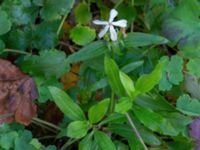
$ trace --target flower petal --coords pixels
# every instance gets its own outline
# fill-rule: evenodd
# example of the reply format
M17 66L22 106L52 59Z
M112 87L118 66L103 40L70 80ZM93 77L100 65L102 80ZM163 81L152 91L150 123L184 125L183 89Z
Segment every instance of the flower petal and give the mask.
M114 18L118 15L118 12L114 9L113 8L110 12L109 23L113 22Z
M124 20L120 20L118 21L112 22L112 25L124 28L127 27L127 20L122 19Z
M92 22L97 25L108 25L108 22L107 21L95 20Z
M111 25L110 28L110 37L112 41L116 41L117 39L117 32L115 30L113 25Z
M109 28L109 25L106 25L100 32L98 35L99 38L101 38L105 35Z

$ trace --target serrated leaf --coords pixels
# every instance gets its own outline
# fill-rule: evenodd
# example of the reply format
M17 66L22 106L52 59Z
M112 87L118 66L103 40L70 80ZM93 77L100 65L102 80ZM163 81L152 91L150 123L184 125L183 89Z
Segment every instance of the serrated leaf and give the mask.
M110 101L110 99L105 99L103 100L90 108L88 112L88 116L89 120L92 124L94 124L98 122L103 118L106 113L107 112Z
M67 15L70 11L74 4L74 0L59 0L59 2L56 0L46 0L43 5L43 8L42 8L40 13L43 19L47 20L48 21L57 20L55 19L60 19L62 15Z
M124 95L125 91L122 84L120 80L119 71L119 69L117 65L114 60L107 56L105 56L104 61L105 72L108 78L109 83L114 93L115 91L115 94L123 96L121 95Z
M94 134L95 140L100 148L102 149L100 150L116 150L116 148L114 144L110 138L104 133L100 131L95 131Z
M56 87L53 87L52 86L48 87L48 88L52 96L54 101L56 104L65 115L66 116L72 120L85 120L85 116L81 108L74 102L73 101L64 91Z
M74 43L78 44L79 45L83 46L91 42L95 39L96 35L96 34L95 30L85 26L77 26L73 28L70 32L70 37Z
M185 114L193 116L200 116L200 102L196 99L194 99L190 98L190 96L186 94L185 94L181 96L180 96L177 101L176 105L178 110Z
M94 42L84 47L77 52L69 56L67 59L69 63L74 63L80 61L84 61L89 60L93 58L97 57L103 54L108 51L108 47L107 49L106 44L104 41L97 41L95 42Z
M182 74L183 66L183 60L180 56L174 55L173 57L172 55L170 62L168 58L169 57L165 57L161 58L166 60L166 63L163 68L164 68L162 72L162 77L159 84L159 89L164 91L166 90L170 90L172 87L172 85L178 85L182 80L183 82L183 72Z
M0 35L2 35L8 32L11 28L11 22L8 17L7 13L4 11L0 10Z
M67 128L67 135L68 137L78 139L84 137L86 135L89 128L89 123L86 121L74 121L70 123Z
M83 2L81 3L80 3L76 6L75 11L75 17L77 22L81 24L85 24L89 23L92 17L92 15L90 11L89 10L88 5L90 5L84 2Z
M188 50L192 52L193 50L198 49L199 51L200 47L200 42L199 40L200 34L199 17L200 13L199 2L196 0L189 0L191 1L186 0L182 0L176 8L167 15L168 16L164 18L163 27L163 32L165 36L173 42L173 43L178 45L178 48Z
M62 76L63 74L69 70L69 65L66 60L66 56L64 52L59 51L55 50L51 50L47 51L41 51L39 56L34 55L25 57L24 61L21 64L22 69L26 72L30 73L31 75L40 76L44 76L48 78L50 77L54 77L58 78Z
M166 38L156 35L144 33L138 32L131 32L131 34L130 32L124 40L124 43L125 47L129 48L134 47L139 47L153 45L165 44L169 42L168 41Z
M190 59L188 63L187 64L187 68L190 74L191 73L193 75L198 76L196 77L200 77L200 70L199 66L200 62L200 59L196 58L197 59Z

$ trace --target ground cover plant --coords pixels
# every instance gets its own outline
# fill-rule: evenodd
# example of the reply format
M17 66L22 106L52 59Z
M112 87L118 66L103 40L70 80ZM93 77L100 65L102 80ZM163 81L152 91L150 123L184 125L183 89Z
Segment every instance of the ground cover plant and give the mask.
M200 73L200 1L196 0L1 0L0 5L0 149L5 150L115 150L200 150L200 85L199 81Z

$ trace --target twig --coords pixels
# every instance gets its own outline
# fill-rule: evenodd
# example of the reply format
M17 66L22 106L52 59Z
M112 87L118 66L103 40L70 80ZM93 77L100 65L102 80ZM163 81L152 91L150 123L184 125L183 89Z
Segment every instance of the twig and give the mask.
M58 133L57 132L56 130L44 125L45 124L42 124L38 122L32 120L32 124L33 123L36 125L48 130L54 133Z
M34 117L32 120L43 124L53 128L59 131L63 129L49 122L42 120L38 118Z
M133 131L138 139L142 145L144 149L144 150L148 150L148 149L143 140L140 134L136 128L133 121L128 113L125 114L125 115L128 121L131 126Z
M60 24L56 34L57 34L58 37L59 35L61 30L66 18L67 18L68 14L68 11L63 18Z
M31 53L19 50L11 49L5 49L4 48L3 53L5 52L9 52L22 54L27 55L33 55Z

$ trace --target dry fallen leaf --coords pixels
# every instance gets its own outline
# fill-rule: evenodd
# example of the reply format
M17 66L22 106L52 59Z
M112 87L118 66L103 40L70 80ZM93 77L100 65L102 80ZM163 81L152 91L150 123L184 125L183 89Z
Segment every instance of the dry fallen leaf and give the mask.
M75 63L77 64L73 64L71 68L70 72L69 72L62 76L61 81L64 85L64 89L67 90L72 87L75 86L79 79L79 75L78 75L80 68L80 63Z
M12 122L15 121L23 124L26 125L30 124L32 118L36 116L36 105L32 101L38 97L38 95L35 83L32 78L27 75L23 73L15 66L10 62L6 60L0 59L0 116L8 114L13 114L12 116L4 118L0 118L0 123L8 122Z

